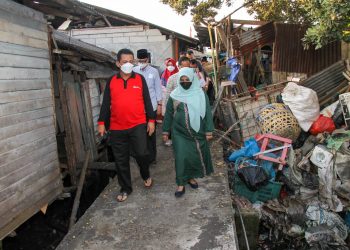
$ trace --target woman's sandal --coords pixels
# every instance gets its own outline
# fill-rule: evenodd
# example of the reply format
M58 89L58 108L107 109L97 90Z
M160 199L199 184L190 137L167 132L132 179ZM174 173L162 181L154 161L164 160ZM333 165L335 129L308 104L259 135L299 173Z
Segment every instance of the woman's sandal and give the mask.
M150 178L145 181L144 182L144 187L147 188L151 188L153 184L153 180ZM150 179L150 184L147 184L147 183Z
M191 181L188 181L188 184L192 187L190 188L197 189L198 189L199 186L197 182L195 180L193 184Z
M117 196L117 198L116 198L118 202L125 202L123 201L127 200L128 196L128 193L124 192L120 192Z

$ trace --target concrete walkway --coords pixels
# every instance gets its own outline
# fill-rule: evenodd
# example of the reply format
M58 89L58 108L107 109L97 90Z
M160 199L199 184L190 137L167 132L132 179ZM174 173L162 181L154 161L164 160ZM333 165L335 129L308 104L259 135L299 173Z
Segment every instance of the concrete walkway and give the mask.
M235 250L237 245L236 234L233 222L233 214L227 181L226 171L222 159L222 154L218 147L212 149L213 162L215 167L215 173L211 176L198 180L200 186L198 190L194 190L187 186L185 196L176 200L174 193L176 187L175 182L174 160L171 148L165 146L159 141L157 165L151 167L151 171L154 181L153 189L146 190L140 177L136 165L132 163L133 186L134 190L126 202L118 203L115 198L119 188L116 180L111 182L63 240L56 250L89 249L107 250L112 249L153 249L172 249L191 249L195 250L212 249L222 249Z

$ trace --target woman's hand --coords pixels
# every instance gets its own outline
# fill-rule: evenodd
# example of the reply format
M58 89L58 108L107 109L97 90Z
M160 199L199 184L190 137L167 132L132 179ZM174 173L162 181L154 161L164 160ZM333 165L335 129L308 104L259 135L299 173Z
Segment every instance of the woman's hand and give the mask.
M213 135L206 135L206 140L209 141L212 139L213 139Z

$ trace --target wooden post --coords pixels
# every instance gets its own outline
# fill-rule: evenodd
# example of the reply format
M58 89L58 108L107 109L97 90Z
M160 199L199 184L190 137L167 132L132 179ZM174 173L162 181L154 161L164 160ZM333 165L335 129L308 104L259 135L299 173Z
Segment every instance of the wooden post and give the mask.
M89 147L91 150L91 159L96 160L97 158L97 152L95 136L94 129L93 119L92 115L91 100L89 86L89 82L87 81L83 81L85 82L81 82L81 86L80 90L81 90L82 99L83 107L85 115L86 125L89 142Z
M69 231L75 223L76 219L76 215L79 207L81 194L82 192L83 186L85 179L86 170L89 162L90 154L90 150L88 150L87 152L86 150L84 164L80 175L78 187L75 197L72 210L71 217L70 216Z
M174 57L177 62L179 59L179 41L177 37L175 37L175 47L174 52L175 50L174 54L175 53Z
M62 109L65 135L64 142L65 140L65 146L67 154L67 165L72 185L76 185L76 159L74 149L74 142L72 138L72 131L70 126L70 122L67 103L67 99L64 85L63 84L63 76L61 66L61 61L59 56L57 56L56 64L57 78L57 82L59 89L60 101Z
M214 84L215 96L217 97L218 92L218 88L217 73L215 63L214 45L213 42L211 28L211 26L212 25L208 24L208 29L210 41L211 50L212 54L212 62L214 74Z

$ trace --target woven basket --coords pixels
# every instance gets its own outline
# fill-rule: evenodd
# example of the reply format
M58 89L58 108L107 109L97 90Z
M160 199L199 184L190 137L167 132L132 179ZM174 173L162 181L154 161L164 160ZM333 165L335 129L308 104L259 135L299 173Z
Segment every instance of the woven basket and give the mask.
M294 142L298 137L301 131L301 129L296 119L290 110L286 105L279 103L274 103L266 106L260 110L256 119L259 126L263 133L268 133L290 139Z

